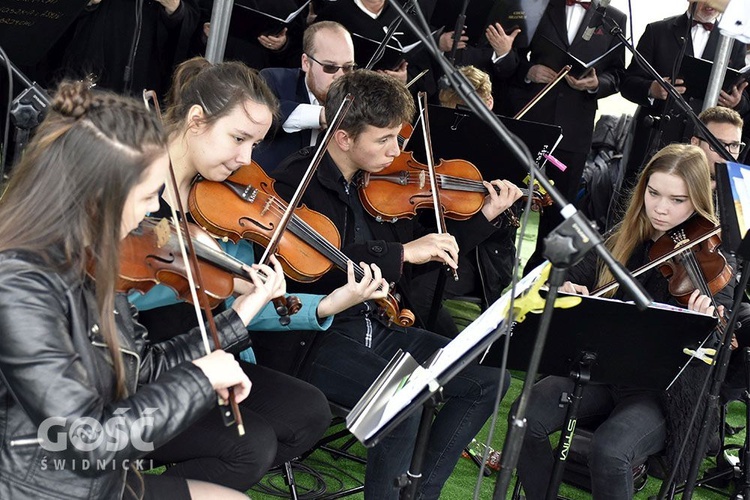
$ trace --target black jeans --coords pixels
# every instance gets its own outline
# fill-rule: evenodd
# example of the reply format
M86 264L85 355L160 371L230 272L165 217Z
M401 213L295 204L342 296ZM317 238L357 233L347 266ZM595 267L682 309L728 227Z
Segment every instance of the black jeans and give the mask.
M345 406L353 407L399 348L407 351L420 363L449 342L446 338L422 329L389 327L375 320L359 316L337 317L329 330L320 334L309 370L309 380L324 391L330 400ZM453 470L464 448L479 431L493 411L501 371L495 368L471 364L444 386L445 401L432 425L419 494L420 498L437 499L443 485ZM394 488L394 479L407 471L413 450L421 412L416 412L395 428L368 452L365 487L365 499L398 499L398 490ZM510 377L506 375L504 393L508 388Z
M159 462L176 464L167 468L166 475L205 481L244 491L259 481L270 468L296 457L309 449L323 434L330 424L331 416L327 399L317 388L305 382L262 366L241 362L241 366L252 382L251 392L247 399L239 404L246 432L244 436L240 437L235 426L225 428L218 409L214 409L204 417L171 441L155 450L149 457Z
M585 386L578 414L579 421L591 418L607 418L594 432L588 459L592 480L593 499L632 499L633 493L632 465L635 461L644 459L664 448L666 434L666 425L657 392L623 390L604 385L590 384ZM567 406L559 403L563 392L572 393L574 384L570 378L549 376L534 384L526 415L527 427L518 464L518 474L528 500L544 499L554 463L554 455L548 436L563 427ZM518 400L511 409L509 418L516 413Z

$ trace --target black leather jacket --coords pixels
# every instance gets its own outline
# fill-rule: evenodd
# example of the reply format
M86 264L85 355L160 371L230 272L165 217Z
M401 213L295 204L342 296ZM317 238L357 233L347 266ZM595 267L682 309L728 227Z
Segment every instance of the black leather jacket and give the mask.
M115 381L108 349L99 332L97 307L92 283L57 273L28 252L7 251L0 255L0 427L0 498L44 498L65 499L122 498L128 465L148 452L142 449L150 444L157 447L170 440L203 415L216 403L216 396L209 381L198 367L188 361L203 355L200 337L195 330L154 346L149 343L145 329L135 321L136 311L123 296L117 297L115 314L126 371L126 385L130 396L114 402ZM234 311L229 310L216 318L224 348L232 352L248 345L248 331ZM103 442L91 447L74 445L70 430L85 443ZM38 432L41 424L55 423L46 433ZM61 444L61 450L50 451L50 443ZM81 418L89 418L89 425L81 426Z

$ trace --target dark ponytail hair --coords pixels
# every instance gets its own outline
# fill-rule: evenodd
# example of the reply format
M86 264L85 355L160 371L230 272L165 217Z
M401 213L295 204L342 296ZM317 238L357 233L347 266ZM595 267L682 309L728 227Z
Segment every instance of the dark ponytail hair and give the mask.
M210 124L230 113L238 106L248 100L267 106L274 116L278 116L278 100L256 70L238 62L226 62L212 64L202 57L196 57L179 64L173 76L172 85L167 98L167 108L165 116L165 125L170 136L183 129L191 106L198 105L203 109L205 123Z
M138 101L108 92L92 91L89 82L63 82L59 87L48 115L13 172L6 192L0 201L0 250L23 249L39 254L49 266L62 273L71 273L84 281L89 264L95 269L96 295L102 334L110 350L116 378L117 398L126 396L123 367L113 313L124 205L130 192L153 161L166 152L166 139L156 118ZM32 220L35 224L32 230L29 226Z

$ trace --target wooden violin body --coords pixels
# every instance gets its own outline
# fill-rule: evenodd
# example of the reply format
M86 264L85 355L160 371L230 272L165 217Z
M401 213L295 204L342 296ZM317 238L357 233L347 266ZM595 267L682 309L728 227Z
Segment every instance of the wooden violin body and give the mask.
M268 240L287 204L277 196L272 186L274 181L254 162L242 167L224 182L201 181L193 184L188 201L191 213L195 219L211 233L237 241L244 238L263 244ZM303 207L295 209L294 214L279 244L279 259L289 277L300 282L313 282L335 266L345 272L350 259L340 251L340 236L333 222L322 214ZM416 319L411 311L399 308L398 300L392 295L377 301L383 315L393 322L405 326L411 326ZM361 279L365 271L354 262L355 275Z
M287 205L273 190L273 180L255 163L241 167L224 182L196 181L192 187L188 201L190 212L198 223L213 235L230 239L235 242L241 239L247 239L263 245L267 245ZM340 236L334 224L326 216L302 206L294 210L294 216L279 243L278 256L285 272L290 278L300 282L313 282L332 268L331 261L311 246L304 238L309 232L306 227L313 227L317 235L338 248L340 244Z
M419 208L432 208L432 197L427 166L415 160L411 152L404 152L396 158L389 167L378 173L363 173L360 183L360 198L364 207L371 215L379 220L388 220L393 221L400 218L413 218ZM467 220L480 210L488 193L479 170L470 162L463 160L441 160L435 167L437 175L437 181L445 216L455 220ZM533 211L552 204L551 196L536 189L531 193ZM525 198L529 196L528 190L522 189Z
M185 264L180 251L175 229L166 219L158 219L145 218L139 227L122 240L120 247L120 269L117 287L118 291L136 290L145 294L157 284L163 284L173 289L181 299L191 302L190 286L186 273ZM232 273L211 264L204 260L200 260L202 276L205 282L204 287L212 309L233 294L234 288L234 277ZM197 251L201 247L208 247L221 253L219 245L210 235L194 224L189 224L190 236L193 240Z
M683 224L661 236L652 246L649 252L649 257L653 262L670 253L677 252L674 256L659 265L659 270L669 281L669 293L683 304L687 305L691 294L697 287L705 295L714 296L728 284L733 275L732 269L727 263L726 259L718 249L721 243L720 235L715 234L695 244L689 244L716 228L711 221L697 215ZM682 247L687 249L679 252Z
M360 191L360 198L366 210L376 218L389 220L414 217L418 209L432 207L432 197L427 166L416 161L411 152L405 152L395 158L391 166L376 174L364 173ZM472 163L462 160L441 160L435 167L445 216L457 220L464 220L469 218L480 210L484 202L486 190L482 184L481 174ZM480 188L475 187L478 181Z

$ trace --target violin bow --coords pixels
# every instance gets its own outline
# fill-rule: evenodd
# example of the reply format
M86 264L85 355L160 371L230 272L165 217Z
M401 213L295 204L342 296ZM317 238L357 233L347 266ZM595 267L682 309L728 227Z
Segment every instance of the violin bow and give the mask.
M221 345L217 327L215 321L204 286L197 254L190 236L186 217L179 218L176 207L183 208L173 166L170 158L169 167L171 189L166 191L170 198L169 203L180 248L185 266L196 315L206 354L211 352L208 336L201 313L205 314L216 350L220 349ZM239 435L243 436L245 432L244 426L238 404L234 396L234 388L228 388L230 411L220 408L227 405L219 398L219 404L222 417L226 426L236 423ZM154 104L154 110L160 122L163 122L157 96L153 90L143 90L143 99L146 107L150 109L149 98Z
M424 139L426 156L433 202L436 220L438 234L442 234L447 233L447 228L437 182L437 176L435 170L428 115L427 106L427 94L420 91L418 101ZM454 281L458 281L459 277L456 269L451 269Z
M632 276L636 277L647 271L652 269L687 250L700 243L707 240L721 231L721 227L718 226L713 229L693 240L650 262L631 272ZM615 280L592 291L590 296L595 297L599 297L612 290L619 287L619 283Z
M569 73L572 68L572 65L566 65L558 72L555 78L551 81L518 112L512 119L520 119L537 103L558 83Z
M267 245L261 258L261 262L266 263L272 254L276 253L277 248L281 238L286 230L289 223L296 208L300 203L303 196L334 134L340 125L353 100L352 94L347 94L343 100L316 151L303 177L292 198L287 204L286 209L281 217L279 222Z

